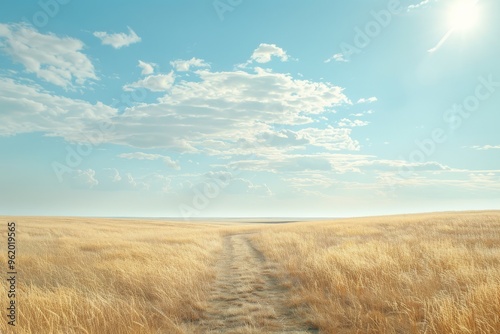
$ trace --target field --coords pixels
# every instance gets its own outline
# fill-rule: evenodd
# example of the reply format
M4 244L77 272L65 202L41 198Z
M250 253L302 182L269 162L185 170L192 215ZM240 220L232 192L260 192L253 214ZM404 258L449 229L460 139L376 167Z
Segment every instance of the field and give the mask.
M149 220L71 218L1 217L5 222L0 241L4 246L7 239L7 222L15 220L17 228L17 327L8 326L4 310L0 324L0 333L302 333L500 333L500 212L479 212L442 213L270 224L214 222L176 222ZM7 281L2 279L0 297L3 310L8 306ZM0 266L5 278L7 270L6 247L2 247Z

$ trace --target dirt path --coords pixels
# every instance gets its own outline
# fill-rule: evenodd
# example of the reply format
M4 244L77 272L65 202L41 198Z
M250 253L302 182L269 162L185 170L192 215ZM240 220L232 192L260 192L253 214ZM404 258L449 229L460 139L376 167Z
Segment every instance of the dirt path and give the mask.
M199 322L199 333L317 333L317 330L309 330L286 306L287 290L279 286L278 282L270 275L271 269L266 263L264 256L252 246L247 234L227 235L222 256L217 265L218 275L215 282L204 319Z

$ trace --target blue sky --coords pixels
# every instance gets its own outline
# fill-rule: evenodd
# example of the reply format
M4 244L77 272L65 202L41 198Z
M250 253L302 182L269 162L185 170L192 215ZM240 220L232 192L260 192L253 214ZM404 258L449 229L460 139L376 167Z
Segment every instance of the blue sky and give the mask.
M99 1L44 0L0 5L0 178L0 215L169 216L189 218L212 216L354 216L391 213L475 209L500 209L500 112L500 41L498 37L500 4L494 0L286 1L243 0L173 1Z

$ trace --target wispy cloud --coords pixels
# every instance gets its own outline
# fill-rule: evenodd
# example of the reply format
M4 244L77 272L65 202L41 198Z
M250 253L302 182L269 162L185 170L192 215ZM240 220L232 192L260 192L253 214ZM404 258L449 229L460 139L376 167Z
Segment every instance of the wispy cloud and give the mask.
M313 124L315 118L337 106L352 103L343 93L342 88L329 83L295 79L290 74L276 73L257 68L254 74L240 70L215 72L210 70L198 70L188 79L180 81L172 86L166 95L158 99L155 103L138 105L126 110L117 121L117 131L121 133L120 140L137 147L149 147L154 144L158 147L176 147L185 151L213 150L214 154L227 154L231 148L238 154L245 154L250 148L240 147L246 142L256 141L256 136L270 130L272 124L285 126ZM342 132L348 140L350 134Z
M332 61L341 62L347 62L350 60L345 59L345 55L342 53L339 53L335 54L323 62L328 63Z
M142 160L151 160L149 161L158 160L163 160L168 167L178 170L180 169L180 166L178 162L173 160L171 157L158 154L152 154L140 152L135 152L133 153L124 153L119 155L118 157L131 160L131 159Z
M189 71L191 67L195 67L199 68L204 67L210 67L204 60L193 57L189 60L179 60L171 61L170 63L171 65L176 71L181 72L185 72Z
M142 62L144 61L139 60L138 66L140 67L142 71L141 72L142 75L149 75L154 73L155 69L157 66L156 64L152 63Z
M118 49L141 41L141 38L128 26L128 33L110 33L97 31L93 33L94 36L100 39L103 45L109 45L116 49Z
M378 101L377 97L371 97L367 98L360 98L357 102L358 104L369 103L377 102Z
M343 127L358 127L365 126L369 124L369 122L360 120L358 119L354 120L346 119L348 118L344 118L338 122L338 126Z
M38 85L28 86L9 79L0 80L0 98L8 113L0 115L0 135L10 135L18 133L40 132L52 136L62 137L69 141L85 141L84 135L93 127L100 128L95 124L106 120L114 125L112 132L107 132L103 141L143 148L167 148L185 152L206 152L211 155L223 156L248 154L258 148L263 151L273 152L278 149L272 146L282 143L287 151L306 146L323 148L327 150L359 150L359 144L352 139L350 129L314 129L315 119L339 106L353 104L343 92L343 88L327 82L319 82L294 78L291 74L268 71L257 67L252 71L213 71L208 68L196 71L178 82L174 71L166 74L144 74L136 81L123 87L128 91L143 88L153 91L167 93L155 101L131 106L119 114L117 110L101 103L93 105L83 101L60 97L44 92ZM141 60L139 67L148 73L155 67ZM260 145L266 141L265 134L276 139L269 145ZM302 130L286 131L289 126L302 125Z
M428 4L431 0L422 0L422 1L416 4L409 5L407 9L409 11L411 11L419 8Z
M72 185L78 188L92 188L98 185L100 183L99 182L96 178L96 173L94 169L81 170L78 169L71 172L72 181L71 179L71 181Z
M290 58L286 51L280 47L274 44L261 43L253 52L249 60L242 64L240 64L236 67L242 68L246 67L254 62L261 64L269 63L273 58L278 58L280 61L285 62L289 60Z
M175 80L175 75L173 71L169 72L171 73L166 74L162 74L150 75L133 83L125 85L123 88L126 91L132 91L136 89L143 88L147 89L153 92L161 92L166 91L171 88Z
M474 146L466 146L463 148L468 148L476 150L481 150L481 151L485 150L489 150L500 149L500 145L484 145L482 146L476 145Z
M38 85L29 86L7 78L0 78L0 104L2 108L0 115L0 136L8 136L16 134L36 132L42 132L49 136L57 136L62 137L71 142L88 142L87 136L94 134L100 123L108 121L116 113L115 109L98 102L94 104L84 101L55 95L44 90ZM106 140L110 134L106 133L101 140Z
M28 73L34 73L38 78L55 85L68 89L74 88L75 85L83 85L89 80L97 80L93 64L87 56L81 52L85 45L78 39L66 37L59 37L53 34L44 34L40 33L32 26L25 24L0 24L0 50L7 54L16 62L22 64Z
M258 63L265 63L270 62L273 57L276 57L285 62L288 61L289 57L286 51L279 47L274 44L261 43L258 48L254 50L253 54L251 56L251 60L255 61Z

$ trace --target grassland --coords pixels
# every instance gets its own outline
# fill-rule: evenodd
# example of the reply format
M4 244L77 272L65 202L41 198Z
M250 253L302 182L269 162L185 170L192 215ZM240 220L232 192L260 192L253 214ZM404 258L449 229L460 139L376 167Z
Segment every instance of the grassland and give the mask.
M16 221L18 237L18 325L14 332L6 324L5 315L0 322L0 333L278 333L286 331L302 333L500 333L500 212L464 212L350 219L283 224L247 224L197 223L108 219L3 217L1 221ZM6 282L1 280L0 303L7 305ZM6 268L6 251L0 257L0 268ZM7 240L5 227L0 240Z
M17 218L19 287L18 292L19 316L15 333L45 334L56 333L184 333L183 323L199 318L212 281L216 276L211 266L222 248L220 229L216 225L198 224L172 224L155 221L136 221L100 219L87 219ZM0 299L4 304L7 300L6 289L2 286ZM4 333L10 331L5 322L1 320L0 331ZM0 267L6 268L4 255Z
M291 306L305 305L307 310L304 316L326 333L500 333L500 214L496 212L437 214L371 218L311 224L290 225L264 231L252 239L269 259L280 264L280 280L292 290Z

